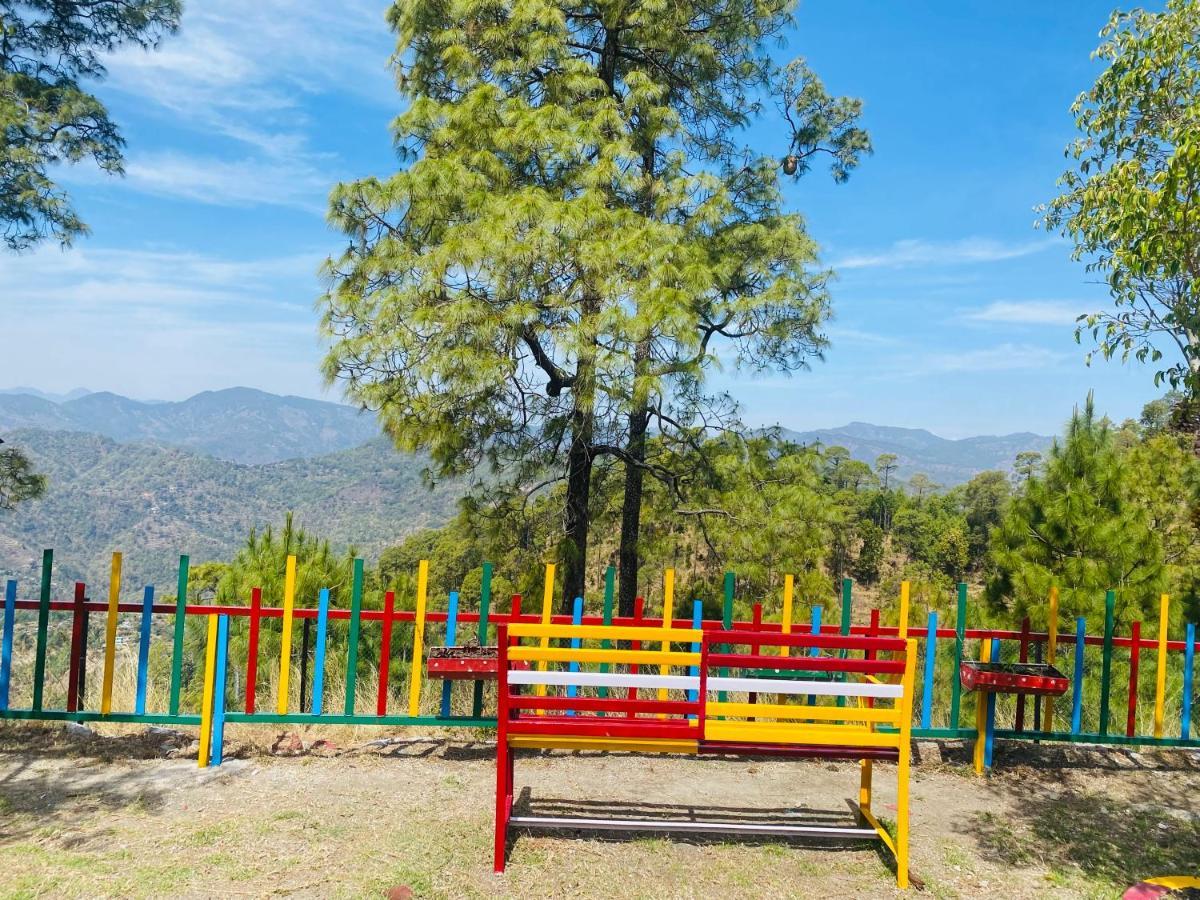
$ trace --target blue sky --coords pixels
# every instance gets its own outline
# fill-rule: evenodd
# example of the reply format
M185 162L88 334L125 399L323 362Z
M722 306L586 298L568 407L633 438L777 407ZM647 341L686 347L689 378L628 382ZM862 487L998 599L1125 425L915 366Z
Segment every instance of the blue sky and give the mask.
M724 372L715 381L742 401L747 421L803 429L859 421L928 428L947 437L1026 430L1053 433L1093 388L1100 408L1117 419L1135 415L1156 393L1149 370L1114 362L1086 365L1073 337L1073 316L1103 306L1106 294L1070 257L1067 243L1034 228L1035 206L1051 198L1072 132L1069 104L1097 73L1090 56L1113 2L894 2L888 0L807 0L782 57L805 55L833 93L862 96L876 151L845 185L834 185L821 169L787 189L792 206L805 214L827 260L838 272L827 360L792 378L747 378ZM81 386L143 398L181 399L198 391L237 385L337 400L321 386L314 300L321 292L315 269L342 241L324 222L325 196L335 182L396 168L387 126L400 107L386 64L393 45L379 0L255 0L188 0L182 31L157 53L121 52L111 60L109 80L98 89L127 138L127 177L112 180L84 166L60 171L94 233L67 253L50 247L20 257L0 256L0 298L6 326L0 386L27 384L54 392ZM767 121L750 134L752 144L771 151L782 135Z

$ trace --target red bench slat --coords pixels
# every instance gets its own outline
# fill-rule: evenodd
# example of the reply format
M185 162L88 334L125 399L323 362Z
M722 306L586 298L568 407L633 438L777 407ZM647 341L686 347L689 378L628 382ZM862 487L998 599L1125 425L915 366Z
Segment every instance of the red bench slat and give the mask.
M747 654L710 653L707 658L709 667L716 667L845 672L864 674L903 674L905 663L901 660L883 660L843 659L827 657L787 657Z
M881 652L903 652L906 648L905 641L895 638L831 635L815 635L806 633L750 632L740 631L713 631L704 633L704 641L710 645L760 645L815 648L841 650L863 650Z
M698 740L700 731L697 726L687 724L686 720L669 720L613 719L575 716L571 717L543 717L510 719L507 724L507 732L511 735L542 735L566 737L595 737Z
M699 703L690 701L663 701L647 699L630 700L623 697L576 697L521 695L509 694L508 706L512 709L545 710L574 710L579 711L645 714L694 715L699 713Z

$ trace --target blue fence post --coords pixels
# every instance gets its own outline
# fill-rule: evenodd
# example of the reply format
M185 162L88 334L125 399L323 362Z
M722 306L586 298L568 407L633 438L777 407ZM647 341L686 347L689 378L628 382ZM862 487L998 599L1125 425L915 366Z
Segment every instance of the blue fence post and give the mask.
M223 761L223 743L226 709L226 688L228 677L229 615L223 614L218 616L218 635L214 682L211 751L211 765L220 766Z
M459 602L459 592L451 591L449 595L446 625L446 636L445 641L447 646L455 646L457 641L457 625ZM451 701L452 679L443 679L440 712L440 716L447 719L451 714Z
M820 636L821 630L823 606L813 606L811 613L811 634ZM819 653L819 648L813 646L807 655L816 657ZM816 699L815 695L810 695L808 699L808 705L812 706L816 704Z
M1078 617L1077 621L1073 679L1074 683L1074 694L1073 698L1071 734L1080 734L1081 725L1083 690L1084 656L1086 629L1084 617Z
M146 710L146 702L148 671L148 661L150 644L153 609L154 586L145 586L144 593L139 644L135 709L136 715L144 715Z
M583 604L583 597L576 597L573 602L572 625L580 625L582 622ZM576 685L567 685L566 696L571 697L576 697L578 693ZM578 638L572 638L569 645L573 649L580 649L582 641ZM572 660L569 664L569 672L579 672L579 663ZM566 715L571 716L575 715L575 710L567 710Z
M15 607L17 584L16 580L8 580L6 584L3 617L3 629L0 638L0 711L7 711L9 707L9 700L13 642Z
M1194 623L1188 623L1186 627L1184 663L1184 676L1183 687L1181 736L1183 740L1190 740L1190 726L1193 692L1193 679L1194 657L1196 639Z
M995 692L989 690L986 694L986 731L984 765L989 770L992 764L994 744L996 698ZM993 637L990 641L989 661L994 663L1000 661L1000 640Z
M312 696L312 713L319 716L322 712L323 702L323 684L324 680L328 614L330 598L330 592L328 588L322 588L319 594L319 599L316 642L314 654L314 666Z
M703 629L703 605L701 599L695 599L693 605L692 628L699 631ZM698 698L698 690L689 690L687 694L689 701L696 702ZM691 652L698 654L701 652L701 645L698 641L691 644ZM692 677L697 677L699 674L699 665L690 666L689 672ZM689 714L688 719L693 719L696 717Z
M921 728L926 729L931 728L931 719L936 658L936 648L938 616L936 610L930 610L928 620L926 639L924 677L921 722Z

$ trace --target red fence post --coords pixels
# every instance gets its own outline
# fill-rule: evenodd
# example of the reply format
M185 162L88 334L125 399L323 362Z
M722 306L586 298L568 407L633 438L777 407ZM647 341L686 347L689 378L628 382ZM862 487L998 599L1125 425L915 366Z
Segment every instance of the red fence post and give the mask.
M1019 661L1025 664L1028 660L1028 652L1030 629L1030 621L1028 615L1022 619L1019 643ZM1025 699L1025 695L1018 692L1016 703L1015 730L1019 732L1024 731Z
M257 671L261 605L261 587L252 587L247 657L245 710L247 714L254 714L255 710Z
M644 598L639 596L635 598L634 609L634 627L640 626L644 610ZM634 700L637 698L637 687L630 687L627 691L627 699ZM633 641L631 644L632 649L637 650L641 649L641 641ZM639 666L635 664L630 664L630 673L637 673L639 670ZM631 719L635 717L635 713L631 711L627 713L626 717Z
M388 694L388 683L390 670L391 644L395 598L394 591L386 591L384 600L377 697L377 716L386 716Z
M81 662L81 651L85 614L84 606L85 598L85 584L81 582L76 582L74 592L74 604L72 618L72 626L69 656L69 666L67 708L69 712L79 711L79 674Z
M1126 732L1128 737L1133 737L1135 733L1135 725L1138 685L1138 677L1140 650L1140 636L1141 622L1133 622L1132 627L1130 673L1127 724Z

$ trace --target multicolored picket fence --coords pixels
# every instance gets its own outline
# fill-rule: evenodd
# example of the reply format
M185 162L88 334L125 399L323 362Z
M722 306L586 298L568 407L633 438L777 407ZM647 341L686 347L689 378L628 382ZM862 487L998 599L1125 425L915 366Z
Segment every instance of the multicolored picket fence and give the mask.
M386 593L382 609L363 609L363 560L356 560L348 607L334 607L327 588L314 597L296 597L296 559L289 556L281 597L267 597L254 588L245 607L188 602L189 560L181 556L174 602L158 603L154 587L144 587L140 601L122 599L121 554L113 554L106 601L89 599L87 585L76 583L72 599L52 597L53 551L44 552L38 595L21 597L17 581L6 582L0 638L0 719L128 722L201 727L201 765L221 759L223 730L227 723L491 727L496 724L486 674L465 668L421 704L431 647L493 642L497 626L523 622L671 628L675 622L674 572L664 574L662 608L656 616L639 600L631 617L615 614L613 569L607 570L602 601L589 606L585 598L574 598L572 616L555 612L554 565L548 566L540 609L524 611L518 595L502 611L492 596L492 565L484 564L475 610L456 591L449 594L443 609L430 608L428 562L419 563L414 610L397 610L393 593ZM839 613L837 622L824 621L824 605L811 605L809 621L796 621L791 576L784 579L780 622L764 621L762 603L753 604L751 621L734 621L735 575L726 574L721 619L704 619L700 599L691 604L692 629L911 637L921 644L913 735L919 738L970 738L985 732L996 738L1129 745L1200 747L1191 730L1197 629L1189 622L1173 640L1168 631L1170 600L1161 597L1156 636L1144 637L1137 621L1125 636L1116 634L1114 592L1107 595L1102 632L1091 635L1083 617L1061 628L1055 592L1048 599L1048 631L1008 630L972 627L966 585L959 585L953 628L931 610L925 623L910 623L908 584L901 586L898 625L882 625L878 608L855 620L850 580L830 606ZM1047 662L1058 665L1070 677L1071 689L1064 699L987 696L985 704L961 688L958 672L964 659ZM132 708L115 709L113 685L120 618L138 616L136 690ZM148 709L151 648L156 617L161 617L160 641L171 635L169 681L164 708ZM332 697L325 691L330 624L346 623L344 696ZM18 611L37 613L32 668L13 656ZM373 699L357 695L364 670L359 649L374 628L378 648ZM65 671L48 671L48 636L70 626ZM264 672L277 672L275 709L262 711L256 694ZM398 701L390 684L397 659L407 664L407 691ZM47 683L60 684L66 675L65 705L52 709L44 702ZM184 639L189 620L203 622L206 641L189 649ZM264 660L259 640L269 630L280 639L278 657ZM86 709L87 683L100 665L100 704ZM90 617L103 616L103 647L89 649ZM31 678L22 691L32 699L27 707L9 704L17 677ZM1150 734L1138 730L1139 704L1153 703ZM301 709L288 705L294 666L300 674ZM245 646L244 671L235 672L229 645ZM468 714L451 714L457 680L464 680L458 706ZM305 637L298 661L292 634L299 624ZM204 686L192 705L182 701L197 684ZM981 751L990 764L991 740ZM395 637L403 624L407 645Z

